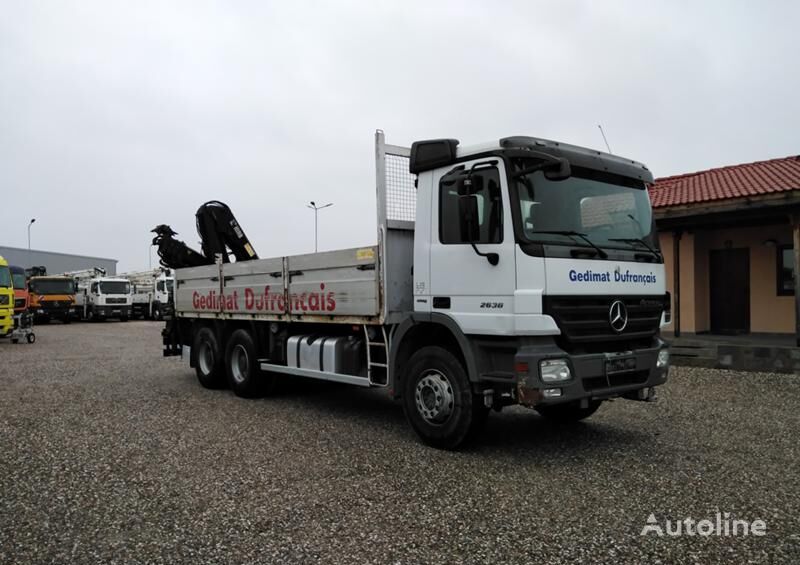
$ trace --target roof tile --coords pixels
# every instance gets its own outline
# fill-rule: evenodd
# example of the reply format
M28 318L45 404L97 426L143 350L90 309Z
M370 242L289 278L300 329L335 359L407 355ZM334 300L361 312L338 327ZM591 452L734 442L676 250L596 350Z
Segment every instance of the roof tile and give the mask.
M657 179L649 189L653 207L659 208L774 193L800 190L800 155L782 158L724 167Z

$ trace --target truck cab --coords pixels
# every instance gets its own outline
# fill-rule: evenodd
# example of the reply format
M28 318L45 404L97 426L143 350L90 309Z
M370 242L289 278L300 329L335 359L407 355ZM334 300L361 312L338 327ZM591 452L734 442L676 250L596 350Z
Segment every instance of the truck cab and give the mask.
M14 313L14 292L11 272L7 261L0 255L0 337L4 337L10 334L14 327L13 315Z
M174 278L169 269L160 268L141 272L124 273L119 276L129 280L132 286L132 317L158 320L162 320L164 315L170 307L170 298L174 292Z
M29 304L29 294L26 274L24 268L12 265L10 267L14 290L14 314L20 314L28 310Z
M69 323L77 313L75 301L76 301L74 284L71 278L63 276L31 276L28 282L29 296L29 307L33 314L36 321L41 322L48 322L54 319L60 320L64 323Z
M89 320L100 320L116 318L122 321L127 321L131 318L132 299L130 282L126 278L114 277L96 277L76 281L77 287L77 300L79 309L83 318Z
M411 172L417 174L417 209L414 239L414 314L420 319L430 319L454 327L468 342L479 381L495 390L513 382L517 402L543 410L590 411L604 399L628 394L652 395L653 387L664 383L667 376L668 348L658 335L669 308L663 265L646 185L654 180L649 170L638 162L575 146L531 137L510 137L482 146L459 148L453 140L433 140L416 144L411 151Z

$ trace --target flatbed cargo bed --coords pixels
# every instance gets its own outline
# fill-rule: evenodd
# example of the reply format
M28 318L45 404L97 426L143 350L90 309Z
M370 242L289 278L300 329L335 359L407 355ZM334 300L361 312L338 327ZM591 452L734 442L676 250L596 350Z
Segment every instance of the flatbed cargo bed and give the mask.
M378 324L383 322L379 246L364 247L179 269L175 271L176 289L175 298L176 316L183 317L340 323Z

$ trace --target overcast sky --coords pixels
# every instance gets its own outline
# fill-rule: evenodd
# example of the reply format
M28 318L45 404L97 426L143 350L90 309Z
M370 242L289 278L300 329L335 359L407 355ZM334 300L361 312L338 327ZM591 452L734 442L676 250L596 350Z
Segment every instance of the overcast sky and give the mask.
M408 145L417 138L454 137L467 144L518 134L533 135L603 149L597 123L602 123L613 152L645 162L657 177L800 153L800 71L798 67L800 2L596 2L592 1L450 2L196 2L0 1L0 184L3 244L25 248L28 219L37 218L31 231L33 248L117 258L119 271L147 268L150 228L167 222L195 247L194 212L201 203L216 198L230 205L261 257L313 251L313 213L303 206L308 200L336 203L320 214L320 249L330 249L375 243L373 139L376 127L385 130L389 143Z

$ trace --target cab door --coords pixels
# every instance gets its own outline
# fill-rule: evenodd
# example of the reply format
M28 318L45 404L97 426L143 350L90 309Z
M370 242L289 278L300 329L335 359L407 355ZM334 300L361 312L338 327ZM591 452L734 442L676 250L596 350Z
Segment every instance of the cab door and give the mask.
M513 300L516 283L515 271L514 237L506 177L503 162L496 158L472 160L433 178L431 205L430 256L430 289L431 311L451 316L466 334L507 335L514 333L513 312ZM459 200L472 197L477 203L477 225L470 234L463 220L466 207ZM469 173L472 187L465 191L452 177ZM492 264L495 258L489 254L496 254L496 264Z

